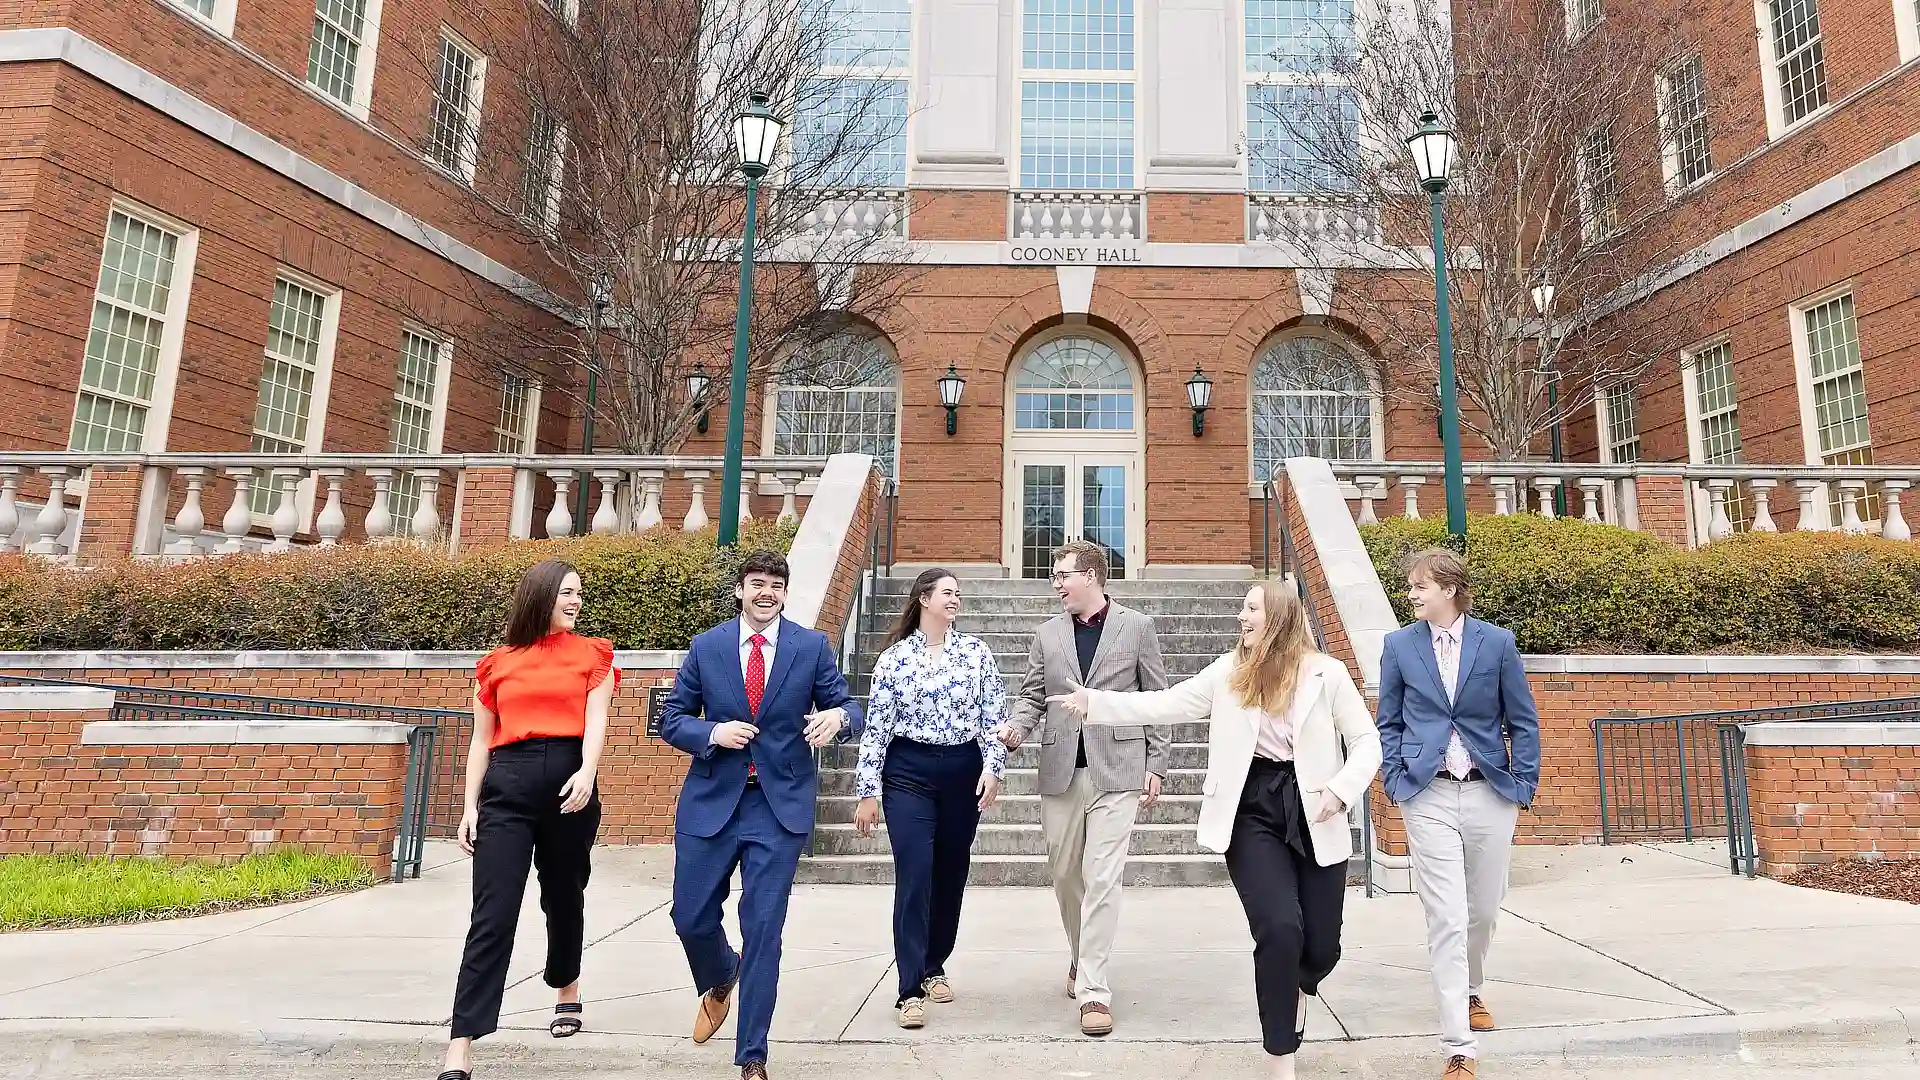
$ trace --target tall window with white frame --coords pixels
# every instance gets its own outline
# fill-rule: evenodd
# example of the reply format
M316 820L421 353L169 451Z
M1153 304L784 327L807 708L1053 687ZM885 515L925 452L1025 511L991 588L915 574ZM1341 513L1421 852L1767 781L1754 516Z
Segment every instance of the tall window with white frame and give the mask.
M274 297L270 305L268 335L258 393L255 422L250 448L255 453L300 455L309 451L309 432L321 367L328 360L323 354L326 296L281 277L276 280ZM267 515L274 510L276 487L270 472L257 472L251 506L254 514Z
M523 219L549 236L556 234L560 223L566 133L563 125L552 111L536 107L529 116L527 151L522 166L521 198Z
M1669 192L1676 194L1706 179L1712 171L1709 131L1706 112L1704 60L1699 53L1676 62L1661 74L1659 87L1663 149L1663 171Z
M535 452L541 390L539 384L526 376L509 374L503 382L500 416L495 426L495 449L496 453L529 454Z
M1565 0L1565 11L1568 40L1576 40L1589 32L1599 23L1603 16L1603 0Z
M1920 57L1920 0L1893 0L1894 4L1900 59L1904 63Z
M391 419L389 451L397 455L426 455L436 452L434 436L441 405L439 391L446 344L413 330L403 332L398 361ZM406 534L406 526L420 505L422 490L420 478L408 472L395 479L388 508L394 519L396 534Z
M819 52L810 58L814 73L797 85L792 149L801 174L813 182L833 187L900 188L906 185L907 127L911 16L911 0L803 0L802 17Z
M477 51L444 31L440 41L438 68L433 96L426 150L429 161L443 170L471 183L476 170L479 128L484 84L485 60Z
M1693 394L1696 405L1698 460L1706 465L1734 465L1744 461L1737 390L1735 385L1730 342L1722 342L1697 352L1691 358ZM1750 526L1751 512L1746 484L1738 482L1728 493L1727 514L1736 531L1744 531Z
M873 456L888 476L895 475L898 441L899 367L886 341L868 332L841 332L795 352L772 388L772 456L823 456L838 453L861 453Z
M1605 438L1603 447L1607 464L1636 464L1641 458L1641 443L1637 420L1637 395L1631 386L1613 386L1605 389L1600 396L1603 411Z
M169 319L176 316L174 281L181 236L117 209L109 216L70 438L70 449L78 451L117 452L142 450L163 358L163 340Z
M1766 0L1765 9L1770 25L1762 28L1768 55L1763 81L1767 99L1770 133L1776 135L1827 105L1823 34L1818 0Z
M1615 150L1610 125L1601 124L1580 135L1576 168L1583 240L1588 244L1599 243L1614 235L1620 228L1620 194Z
M366 91L372 81L366 68L372 61L371 38L374 23L369 8L379 0L317 0L309 54L308 84L327 96L350 108L364 110Z
M1262 193L1320 193L1339 190L1352 171L1332 156L1359 152L1359 109L1351 89L1330 72L1332 58L1353 45L1353 0L1245 0L1243 77L1246 87L1247 159L1249 190ZM1281 122L1283 116L1295 117L1291 124Z
M1135 101L1136 64L1134 0L1023 0L1019 134L1019 183L1023 189L1080 191L1131 190L1136 185Z
M1318 336L1292 335L1276 338L1260 352L1253 370L1252 447L1255 482L1267 481L1289 457L1308 456L1336 460L1377 460L1376 425L1380 417L1380 399L1368 366L1349 347Z
M1801 311L1800 315L1813 421L1821 463L1829 466L1871 465L1874 461L1864 382L1864 372L1853 295L1848 292ZM1829 523L1837 526L1842 519L1841 494L1837 485L1829 485ZM1872 522L1880 515L1877 495L1861 501L1856 507L1863 521Z

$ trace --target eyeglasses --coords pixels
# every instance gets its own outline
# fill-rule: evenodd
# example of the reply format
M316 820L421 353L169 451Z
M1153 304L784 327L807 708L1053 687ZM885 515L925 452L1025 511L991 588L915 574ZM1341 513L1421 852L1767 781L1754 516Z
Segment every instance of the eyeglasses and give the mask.
M1087 574L1092 572L1087 570L1074 570L1076 571L1062 572L1056 571L1051 574L1049 580L1053 584L1060 584L1071 574Z

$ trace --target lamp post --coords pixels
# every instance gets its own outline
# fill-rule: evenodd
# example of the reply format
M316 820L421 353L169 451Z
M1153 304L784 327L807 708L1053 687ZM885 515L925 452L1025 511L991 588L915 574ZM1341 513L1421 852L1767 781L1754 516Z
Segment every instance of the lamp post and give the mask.
M757 91L750 94L749 107L734 120L733 132L740 170L746 178L746 202L733 358L730 376L728 421L718 540L720 547L732 547L737 542L748 372L748 337L751 300L753 258L759 181L769 171L784 124L769 111L767 94Z
M695 370L687 378L688 389L690 400L698 406L697 431L702 434L706 433L709 427L708 407L704 399L710 385L711 379L704 368L704 364L697 364Z
M589 339L592 362L589 367L586 392L586 402L582 428L582 455L591 455L594 451L594 432L597 409L599 352L599 335L603 317L612 300L613 280L610 272L600 271L595 273L590 282L590 308ZM587 513L591 484L583 482L578 485L574 517L575 527L583 535L588 525Z
M1551 312L1555 289L1549 280L1531 290L1532 300L1543 321L1540 342L1540 373L1546 377L1549 411L1553 418L1551 432L1551 460L1558 465L1562 460L1562 424L1557 412L1557 367L1549 360L1548 345L1551 334ZM1566 515L1565 491L1564 484L1555 486L1555 513L1562 518Z
M1465 551L1466 515L1456 379L1453 358L1444 241L1442 204L1457 146L1452 134L1439 124L1437 113L1429 109L1421 116L1421 128L1407 138L1420 185L1429 194L1436 289L1436 311L1441 403L1441 426L1445 471L1445 496L1449 537L1456 548Z

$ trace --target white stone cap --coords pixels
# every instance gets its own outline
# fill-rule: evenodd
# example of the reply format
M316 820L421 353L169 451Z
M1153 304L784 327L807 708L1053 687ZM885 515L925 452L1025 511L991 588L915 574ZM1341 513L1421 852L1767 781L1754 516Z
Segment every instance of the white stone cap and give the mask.
M282 651L0 652L0 670L52 672L62 670L102 670L227 669L262 668L464 670L469 673L484 655L484 651ZM684 650L615 650L615 665L625 671L650 670L677 670L687 654Z
M1804 746L1815 747L1876 746L1901 746L1920 745L1920 722L1830 721L1778 721L1745 726L1744 739L1747 746Z
M822 610L852 524L868 486L874 463L871 455L848 453L830 456L787 555L790 576L785 617L802 626L814 627ZM869 532L885 526L877 515L869 524ZM825 629L837 637L838 627Z
M115 696L112 690L82 687L0 686L0 712L102 711L112 708Z
M1537 675L1560 674L1846 675L1920 675L1920 656L1909 654L1840 654L1824 655L1758 654L1739 655L1527 654L1522 657L1526 672Z
M101 721L86 724L82 732L81 745L357 745L406 744L410 725L386 721L336 720L300 720L240 721L208 719L202 720L130 721Z

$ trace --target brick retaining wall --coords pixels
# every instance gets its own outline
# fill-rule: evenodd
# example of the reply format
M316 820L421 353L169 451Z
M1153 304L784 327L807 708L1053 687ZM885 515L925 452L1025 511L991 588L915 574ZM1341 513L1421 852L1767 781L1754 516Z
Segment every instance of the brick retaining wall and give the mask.
M1840 723L1763 724L1747 731L1746 763L1750 812L1760 871L1775 877L1791 877L1797 869L1847 859L1920 858L1920 744L1920 732L1901 731L1903 724L1854 724Z

